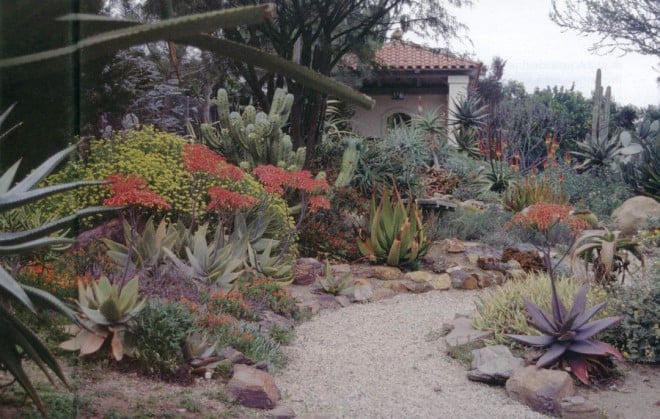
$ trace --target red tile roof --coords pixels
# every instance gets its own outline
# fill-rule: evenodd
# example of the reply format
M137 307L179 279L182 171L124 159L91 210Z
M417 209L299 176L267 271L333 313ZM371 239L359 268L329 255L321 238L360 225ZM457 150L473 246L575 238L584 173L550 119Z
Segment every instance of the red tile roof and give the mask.
M441 70L464 69L475 69L481 66L480 62L460 58L452 54L445 50L434 49L398 39L393 40L384 44L376 53L373 61L376 66L382 69L393 70ZM349 56L345 58L345 63L352 68L357 68L357 58L354 56Z

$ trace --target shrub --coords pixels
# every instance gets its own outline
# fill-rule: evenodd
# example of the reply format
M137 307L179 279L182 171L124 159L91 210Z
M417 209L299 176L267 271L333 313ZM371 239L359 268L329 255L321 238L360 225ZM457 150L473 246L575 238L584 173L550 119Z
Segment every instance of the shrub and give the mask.
M294 317L297 313L297 308L295 299L291 296L289 292L279 284L264 277L253 276L239 280L238 285L238 292L253 306L259 308L265 307L273 311L278 314L289 317Z
M232 316L238 319L253 321L258 321L259 317L257 313L249 307L244 300L241 294L236 292L224 293L221 290L216 292L211 292L208 298L207 305L207 309L210 313L218 315L225 314Z
M527 310L523 301L523 297L538 305L547 312L552 312L551 307L552 294L550 279L544 274L530 274L527 279L519 281L510 281L495 290L486 298L481 300L477 305L472 324L476 329L491 331L495 334L492 341L499 344L512 345L512 341L504 336L507 334L538 335L538 331L527 324ZM573 301L582 284L578 281L568 278L558 278L555 283L558 295L562 301ZM592 287L587 294L588 308L607 299L607 295L600 287ZM608 313L601 310L596 318L607 317Z
M428 226L427 231L432 240L440 240L453 237L461 240L468 241L478 240L487 244L498 247L504 247L513 245L519 242L517 236L510 231L505 231L504 227L511 219L511 213L502 210L494 206L490 206L483 210L467 207L459 207L455 211L443 213L435 222Z
M160 301L149 302L136 318L134 324L131 329L135 338L136 357L140 365L144 367L148 372L167 375L175 372L184 363L182 347L188 334L194 329L194 316L188 308L176 303L168 303Z
M635 283L629 286L622 286L614 288L613 299L609 302L608 309L612 315L622 316L622 321L604 333L601 340L608 342L620 349L626 359L631 362L656 364L660 362L660 279L656 276L650 284L640 283Z

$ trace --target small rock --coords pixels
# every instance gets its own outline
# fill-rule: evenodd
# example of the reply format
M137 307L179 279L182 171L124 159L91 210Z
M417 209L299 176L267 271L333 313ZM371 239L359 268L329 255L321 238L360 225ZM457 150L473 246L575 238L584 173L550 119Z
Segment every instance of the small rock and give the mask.
M350 297L354 302L368 302L373 296L373 290L370 284L366 281L362 279L362 282L357 282L354 286L352 291Z
M333 274L337 277L341 277L341 276L346 274L347 273L351 273L351 269L350 265L346 264L339 264L337 265L331 265L331 269Z
M319 303L315 301L304 301L306 302L302 302L296 303L296 304L300 313L306 313L311 315L315 315L319 312L321 307Z
M389 281L384 284L383 287L386 288L390 289L396 293L407 293L408 289L405 285L403 281Z
M463 270L455 270L450 273L451 283L452 287L458 289L478 289L478 282L477 278L473 275Z
M346 307L352 304L350 300L347 296L343 295L339 295L335 297L336 301L343 307Z
M293 269L293 284L298 285L309 285L315 282L318 275L322 273L324 269L324 264L315 258L301 258L296 261L296 264Z
M247 407L265 409L271 409L275 407L280 398L280 393L272 377L266 372L244 365L236 365L234 368L234 374L228 383L226 387L227 394L242 405Z
M386 299L391 298L396 295L396 293L393 289L386 287L380 287L382 288L377 288L373 290L373 296L371 300L374 301L378 301Z
M565 419L598 419L602 418L600 408L590 401L581 396L565 397L561 402L561 417Z
M338 308L339 304L337 301L335 296L331 294L324 293L322 294L314 295L314 299L319 305L319 309L329 309Z
M496 345L474 350L473 351L472 370L469 371L467 376L470 380L502 385L508 380L515 370L523 366L525 362L520 358L514 357L508 347L501 345Z
M461 242L460 240L454 239L446 239L445 242L445 251L449 253L461 253L465 251L465 247Z
M431 285L426 282L421 282L405 281L404 284L407 290L413 293L424 293L432 290Z
M424 271L414 271L410 272L407 272L404 276L404 280L407 280L412 281L418 283L424 283L429 281L432 275L430 272Z
M296 417L295 411L291 407L283 405L279 405L268 412L267 417L275 419L291 419Z
M254 361L239 351L231 347L226 347L220 355L222 359L230 360L234 364L241 364L250 365L254 364Z
M506 262L507 268L507 270L511 270L518 269L518 270L522 269L522 265L516 260L514 259L510 259L510 260Z
M428 282L433 290L446 290L451 288L451 277L447 274L434 274Z
M252 366L257 369L262 371L269 372L269 367L267 362L265 361L261 361L257 363Z
M364 266L356 267L353 272L357 275L362 276L369 278L373 278L378 279L383 281L387 281L398 280L403 278L403 273L399 268L390 266L384 266L380 265L374 266L368 265L370 266Z
M260 319L259 323L261 330L268 332L275 325L282 329L289 330L293 330L294 326L294 320L277 314L268 310L260 313Z
M511 398L527 405L534 410L543 413L559 413L561 410L561 400L567 397L574 395L575 389L573 381L567 372L563 371L538 368L534 366L528 366L526 367L517 369L506 383L506 392Z
M466 318L457 318L447 323L453 325L453 328L445 338L445 341L449 349L453 349L470 346L473 348L483 347L483 341L492 337L494 332L490 331L481 331L472 328L470 319Z

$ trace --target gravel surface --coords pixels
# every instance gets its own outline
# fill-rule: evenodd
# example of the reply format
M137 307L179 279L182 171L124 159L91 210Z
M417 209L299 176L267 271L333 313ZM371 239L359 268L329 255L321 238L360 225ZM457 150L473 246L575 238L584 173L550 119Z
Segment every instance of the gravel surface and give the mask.
M321 312L318 316L296 328L296 340L285 349L289 357L289 365L275 377L282 394L281 403L290 406L299 415L321 415L334 418L539 418L545 417L508 398L503 388L472 382L466 378L466 369L461 363L447 356L444 339L439 336L443 322L453 319L456 313L471 312L481 291L449 291L420 294L403 294L387 300L362 305L356 304L343 309Z

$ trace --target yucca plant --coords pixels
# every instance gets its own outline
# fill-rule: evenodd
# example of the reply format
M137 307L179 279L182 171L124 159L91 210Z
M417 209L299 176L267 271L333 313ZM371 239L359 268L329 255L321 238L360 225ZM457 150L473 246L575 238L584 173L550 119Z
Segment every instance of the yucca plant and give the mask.
M147 303L145 299L138 300L139 278L135 277L119 289L119 284L111 284L107 277L103 276L98 282L94 281L87 285L78 284L78 298L77 305L82 326L74 325L69 328L70 334L76 334L73 338L60 344L60 348L75 351L79 350L81 356L93 353L100 349L106 341L110 340L112 355L118 361L122 360L125 354L131 355L134 349L128 337L130 323Z
M383 262L392 266L403 266L412 264L426 253L430 244L425 235L421 212L417 206L416 201L411 197L405 205L398 190L395 186L392 191L384 187L379 203L376 205L376 190L372 195L370 206L369 234L360 229L357 244L361 253L373 262Z
M47 308L56 310L73 321L77 320L74 312L51 294L35 288L19 284L0 263L0 369L9 372L23 388L39 410L45 417L45 407L23 368L22 362L24 358L34 361L53 384L54 382L49 370L68 388L65 377L55 358L33 331L17 318L11 306L13 302L18 303L36 315L40 309ZM12 166L0 176L0 212L22 208L27 204L60 192L90 185L97 185L102 182L80 182L56 185L37 189L38 184L60 164L76 147L72 145L49 158L24 179L14 185L14 180L20 161ZM62 237L48 237L51 233L67 227L79 218L115 209L104 207L95 207L81 210L70 216L47 223L36 228L16 232L8 231L0 231L0 256L17 255L40 248L54 245L70 243L74 240ZM0 115L0 127L6 119L13 105ZM0 138L5 138L8 132L4 132Z
M524 299L529 317L528 323L543 334L539 336L515 335L506 335L511 339L524 344L547 349L545 353L536 361L536 367L548 367L560 360L565 360L570 367L572 373L584 384L589 384L589 370L599 365L599 358L612 356L623 362L623 356L615 347L595 339L595 335L620 321L620 317L609 317L588 323L591 318L606 305L605 301L585 311L587 287L585 284L576 296L570 311L567 311L553 285L552 308L552 316L545 312L540 307L528 300Z
M604 234L595 234L585 235L577 241L571 255L571 264L574 265L577 258L582 258L584 262L585 271L588 272L589 263L591 263L595 282L602 284L607 284L615 282L618 278L623 283L630 264L629 256L632 255L644 266L644 257L638 242L630 238L620 237L620 231L611 232L606 229Z

